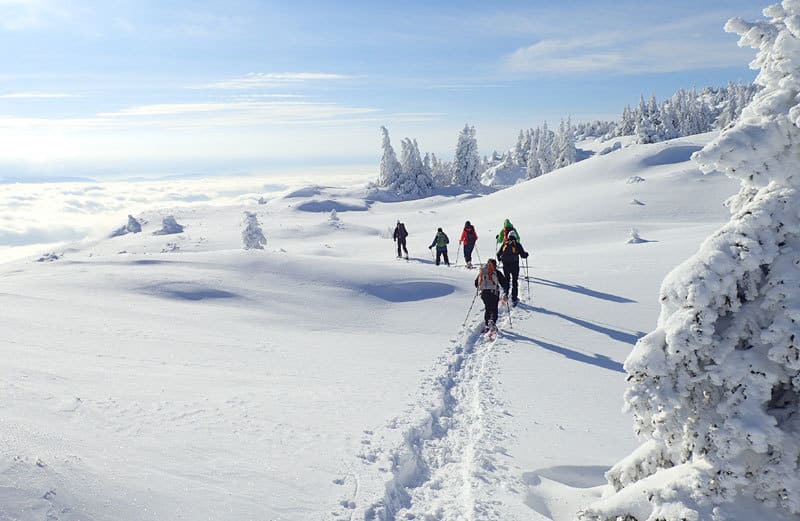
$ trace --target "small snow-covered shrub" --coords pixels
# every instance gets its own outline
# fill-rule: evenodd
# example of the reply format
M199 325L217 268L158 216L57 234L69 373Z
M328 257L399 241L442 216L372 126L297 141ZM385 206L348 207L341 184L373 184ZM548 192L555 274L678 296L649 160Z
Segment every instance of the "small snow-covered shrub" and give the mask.
M336 222L340 221L340 218L339 218L335 209L332 209L329 215L328 220L331 222Z
M267 242L256 214L252 212L244 212L244 228L242 232L242 237L244 245L244 249L262 249Z
M636 244L646 242L648 242L640 237L638 229L634 228L632 228L628 239L626 242L629 244Z
M162 228L158 230L153 233L155 235L165 235L182 233L184 231L184 227L176 222L174 216L170 215L162 218Z
M786 0L763 11L770 20L751 24L738 19L730 20L725 29L741 35L740 44L760 49L752 65L761 69L755 82L763 87L743 110L739 119L693 157L703 172L721 171L741 182L740 192L727 202L732 219L703 243L697 253L665 277L660 294L662 306L657 329L641 339L625 363L629 384L625 395L626 407L633 412L635 430L643 445L606 474L615 492L581 512L584 520L613 520L633 518L643 521L750 519L798 519L800 512L800 174L800 1ZM740 514L741 505L763 510L759 515Z
M629 177L626 181L627 184L634 184L642 182L646 181L645 180L645 179L637 175L636 175Z
M619 150L623 147L620 141L617 141L612 145L604 148L598 152L598 155L605 155L617 150Z
M112 238L124 235L128 233L138 233L142 231L141 224L138 220L131 215L128 215L128 220L126 225L119 228L113 232L112 231L111 238Z
M41 256L35 261L38 262L52 262L60 259L61 257L60 255L54 252L47 252Z

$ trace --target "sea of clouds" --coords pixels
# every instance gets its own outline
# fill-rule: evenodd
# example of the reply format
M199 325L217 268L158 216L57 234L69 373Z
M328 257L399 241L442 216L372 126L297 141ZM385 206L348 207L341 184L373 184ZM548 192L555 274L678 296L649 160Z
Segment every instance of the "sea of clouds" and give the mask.
M40 253L47 249L64 243L107 236L112 230L126 224L127 214L136 215L147 210L197 205L254 205L261 198L270 199L287 190L310 184L344 185L367 181L369 177L363 173L345 172L306 173L301 175L253 177L221 177L205 179L141 180L134 181L25 183L0 184L0 262Z

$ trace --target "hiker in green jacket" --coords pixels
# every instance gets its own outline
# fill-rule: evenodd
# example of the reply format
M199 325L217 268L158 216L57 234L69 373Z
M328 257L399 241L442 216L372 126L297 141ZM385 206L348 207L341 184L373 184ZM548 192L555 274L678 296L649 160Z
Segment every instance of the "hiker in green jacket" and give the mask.
M512 224L509 219L505 219L501 231L496 235L497 244L499 245L503 244L507 240L509 232L514 231L517 235L517 240L519 240L519 233Z
M449 244L449 239L440 226L438 229L433 241L429 247L429 249L436 247L436 258L435 262L437 266L440 265L440 259L443 255L445 265L450 266L447 249L447 245Z

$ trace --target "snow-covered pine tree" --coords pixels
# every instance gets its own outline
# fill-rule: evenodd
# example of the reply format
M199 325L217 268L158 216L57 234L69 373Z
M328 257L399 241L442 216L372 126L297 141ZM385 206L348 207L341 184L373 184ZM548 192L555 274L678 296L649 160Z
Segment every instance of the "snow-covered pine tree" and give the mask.
M636 451L606 473L616 492L581 513L584 520L633 519L655 521L746 519L796 519L800 512L800 173L800 1L787 0L763 10L769 20L750 24L740 19L729 20L725 30L741 34L740 44L759 49L752 66L761 70L755 82L763 88L743 111L739 120L694 157L704 172L721 171L741 181L741 191L727 202L732 214L730 221L705 241L698 253L668 275L661 288L662 311L655 331L642 338L624 364L630 378L625 403L633 412L635 429L643 443Z
M561 168L576 162L577 154L574 138L574 134L571 123L569 119L565 122L562 118L554 145L555 162L554 165L555 168Z
M634 134L636 125L635 113L631 109L629 105L626 105L623 110L622 116L619 124L616 128L616 136L625 136Z
M527 148L526 145L526 138L524 130L520 130L517 141L514 148L513 153L513 160L516 165L525 166L525 157Z
M378 182L378 186L387 188L395 184L402 171L401 166L397 159L393 148L390 141L388 129L384 126L381 126L382 140L382 156L380 166L380 170Z
M436 187L443 187L450 186L452 182L452 167L450 163L446 161L442 161L435 156L435 154L431 153L431 176Z
M415 141L405 137L401 143L401 157L400 161L401 167L401 171L406 175L417 175L423 173L424 168L420 156L418 146Z
M402 198L416 198L430 195L433 189L433 180L426 172L420 157L419 149L416 141L406 138L401 142L402 149L401 154L403 164L397 161L394 151L389 140L388 129L381 127L383 138L383 152L380 175L378 186L384 188L391 193Z
M476 131L474 126L466 125L461 131L458 138L453 165L452 180L452 184L456 186L471 187L476 187L480 185L481 173L479 170L480 160L476 136Z
M539 141L538 142L536 152L536 156L539 162L539 168L542 174L546 174L552 171L555 167L554 145L555 137L554 133L549 129L547 124L545 121L541 128Z
M244 219L243 220L244 227L242 233L242 237L244 245L244 249L262 249L266 243L266 238L264 235L256 213L245 211L243 215Z
M526 169L526 179L532 179L540 176L543 174L537 153L539 143L542 133L541 129L538 127L532 132L530 150L529 148Z

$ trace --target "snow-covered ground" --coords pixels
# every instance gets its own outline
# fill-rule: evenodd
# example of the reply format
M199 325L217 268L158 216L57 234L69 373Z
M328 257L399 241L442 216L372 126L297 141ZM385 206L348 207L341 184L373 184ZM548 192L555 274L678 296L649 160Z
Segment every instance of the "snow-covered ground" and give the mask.
M121 520L272 520L407 519L454 520L573 519L577 510L603 493L603 472L637 446L629 418L621 413L625 376L621 365L639 336L656 326L659 286L664 275L728 218L722 202L737 191L737 184L720 174L702 175L688 157L713 137L709 134L652 145L632 145L483 197L440 196L404 203L367 202L356 188L309 187L289 190L259 206L252 197L221 205L211 200L142 212L143 232L77 244L53 251L57 260L35 262L36 257L0 264L0 350L0 519ZM483 260L495 254L495 236L504 218L511 218L529 251L529 280L521 282L522 305L501 317L501 335L492 343L477 334L483 318L480 299L472 309L474 270L434 266L428 248L439 225L450 235L452 261L464 220L471 220L480 235L476 256ZM264 251L242 250L242 212L257 213L268 241ZM396 260L390 232L398 218L408 225L411 261ZM178 235L153 235L168 214L186 229ZM633 227L645 242L626 243ZM334 208L340 221L328 220Z

